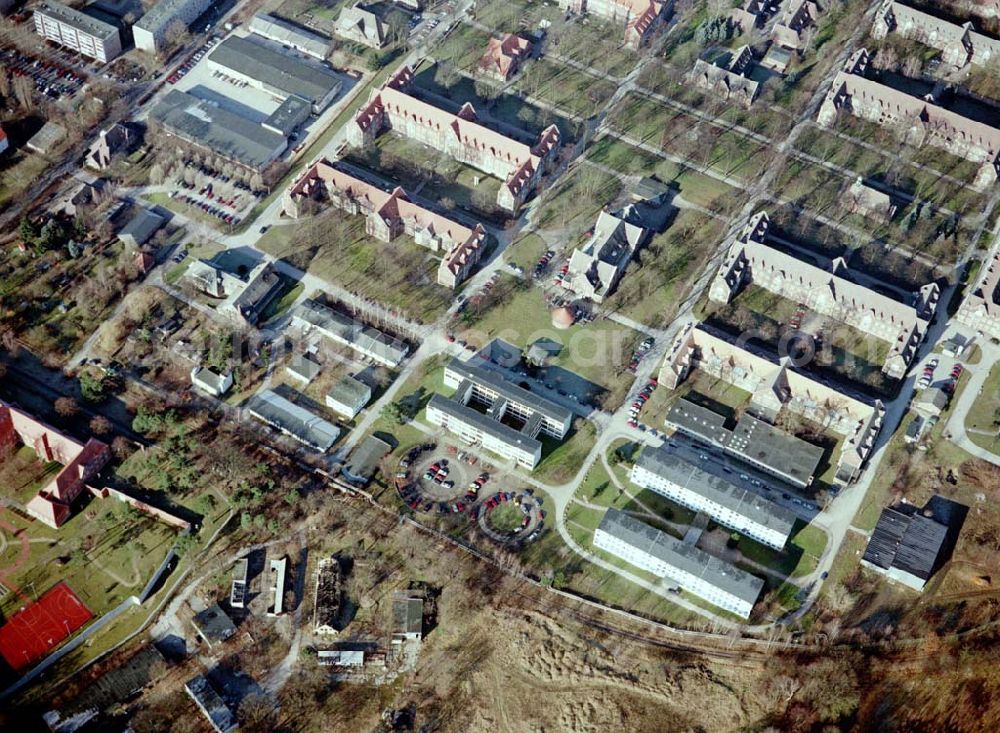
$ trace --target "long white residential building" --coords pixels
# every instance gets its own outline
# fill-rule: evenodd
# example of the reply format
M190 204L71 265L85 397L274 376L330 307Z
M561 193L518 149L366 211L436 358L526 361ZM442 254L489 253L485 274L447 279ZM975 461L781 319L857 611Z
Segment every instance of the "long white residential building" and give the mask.
M666 449L646 447L633 467L630 478L633 483L663 496L696 512L703 512L720 524L776 549L783 549L797 520L794 513L722 477L683 460Z
M136 48L151 53L157 53L163 49L167 41L168 29L175 24L186 28L208 9L212 0L161 0L139 19L133 26L133 36Z
M571 426L572 414L569 410L530 392L483 368L453 359L445 369L444 385L456 389L451 399L436 393L427 405L426 418L430 423L444 428L468 444L480 444L483 448L532 470L541 460L542 444L538 438L540 434L559 440L564 439Z
M46 39L86 56L105 63L117 57L122 52L121 35L117 26L55 1L50 1L37 6L34 11L34 22L36 33Z
M659 577L669 579L682 589L718 607L744 618L748 618L764 586L764 581L695 547L641 522L618 509L608 509L594 535L594 546Z

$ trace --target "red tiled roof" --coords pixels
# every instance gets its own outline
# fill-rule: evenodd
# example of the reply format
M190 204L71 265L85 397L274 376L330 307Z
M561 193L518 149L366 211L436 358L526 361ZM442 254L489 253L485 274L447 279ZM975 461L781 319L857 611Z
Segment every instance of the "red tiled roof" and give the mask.
M414 76L411 67L403 67L378 91L374 92L368 104L361 109L354 120L362 130L367 130L380 113L387 112L391 115L399 115L436 132L450 129L459 143L489 155L497 163L508 168L506 184L515 194L523 184L516 180L523 177L525 170L534 171L540 164L540 158L558 146L561 137L557 126L551 125L543 131L533 148L478 123L474 107L467 102L455 115L408 94L406 88Z

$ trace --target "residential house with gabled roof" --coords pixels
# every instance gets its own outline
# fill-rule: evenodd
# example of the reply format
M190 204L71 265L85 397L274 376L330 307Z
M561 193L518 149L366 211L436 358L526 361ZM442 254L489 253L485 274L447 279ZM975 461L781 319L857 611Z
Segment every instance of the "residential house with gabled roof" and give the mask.
M506 81L516 74L524 60L530 56L533 46L530 41L518 35L507 33L501 39L490 38L486 52L479 61L479 71L485 75L502 81Z
M735 102L748 109L758 95L759 83L749 78L749 74L754 67L753 53L747 44L735 51L730 61L722 66L711 64L701 59L697 59L693 68L688 77L696 86L711 92L727 100Z
M823 269L767 244L770 221L766 212L758 212L752 217L727 252L710 287L709 297L713 302L728 303L745 284L752 283L887 342L891 348L881 371L894 378L900 378L907 370L926 334L929 322L938 304L940 289L936 283L930 283L911 295L907 304L852 281L842 257L832 261L829 269Z
M969 292L956 315L956 321L964 325L992 338L1000 339L1000 244L999 242L985 262L978 276L978 282Z
M889 194L871 185L865 183L864 179L859 176L849 188L846 194L844 202L849 211L884 221L891 220L897 211L897 206Z
M413 67L404 66L388 79L381 89L373 91L368 103L363 106L347 129L347 142L357 147L367 146L383 131L389 129L436 149L503 181L497 196L497 206L508 211L516 211L538 185L542 175L554 160L561 141L559 129L553 124L544 129L533 146L519 142L479 123L473 106L466 102L457 113L451 113L419 99L409 91L414 75Z
M674 3L661 0L558 0L559 7L579 13L584 13L605 19L619 26L623 24L625 28L624 41L629 48L637 49L644 45L655 30L671 11Z
M411 236L416 243L443 255L437 274L437 283L453 289L466 279L483 255L487 239L485 227L479 224L471 228L413 202L403 188L397 187L389 193L352 175L323 158L310 166L285 192L283 202L284 213L294 218L299 216L306 201L325 201L351 214L365 216L367 233L383 242L391 242L403 234Z
M388 39L382 22L379 16L359 2L349 7L344 7L339 16L334 30L337 35L375 49L379 49L387 45Z
M862 48L852 55L842 71L837 74L825 100L821 105L817 119L821 126L831 126L841 111L882 125L905 130L908 136L919 136L919 142L939 147L953 154L980 165L973 186L981 191L996 183L1000 176L1000 129L963 116L921 97L916 97L865 77L870 59L867 50Z
M961 68L971 63L985 65L1000 57L1000 40L976 31L970 21L960 24L943 19L895 0L885 0L877 12L872 29L872 37L882 39L891 33L913 40L940 51L942 60L949 65Z

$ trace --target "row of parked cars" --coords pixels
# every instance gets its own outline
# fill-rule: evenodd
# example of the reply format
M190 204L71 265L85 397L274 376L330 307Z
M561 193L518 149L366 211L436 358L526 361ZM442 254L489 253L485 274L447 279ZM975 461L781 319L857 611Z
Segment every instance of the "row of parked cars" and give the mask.
M547 250L538 260L533 271L533 276L535 279L539 279L543 276L546 269L556 253L554 250Z
M3 67L0 73L9 73L16 77L26 77L31 78L38 93L54 100L75 94L86 81L82 75L56 62L25 53L14 47L5 46L0 49L0 63Z
M250 186L240 179L229 176L211 166L188 159L183 161L186 168L192 168L206 177L213 179L218 182L230 185L237 190L251 195L260 200L266 197L266 192L261 190L255 192Z
M657 385L657 379L651 378L636 396L631 405L629 410L630 418L628 425L632 428L637 428L639 414L646 401L650 398Z
M655 342L654 337L648 337L643 341L642 341L633 354L628 367L628 370L633 373L636 371L642 358L646 355L653 346Z
M213 36L207 40L205 44L200 49L194 53L172 74L167 79L168 83L172 85L176 83L191 70L219 40Z
M219 219L223 222L232 226L237 225L241 222L241 218L235 215L228 213L221 208L207 201L200 200L189 194L180 194L175 191L171 191L170 196L189 205L202 210L206 213Z

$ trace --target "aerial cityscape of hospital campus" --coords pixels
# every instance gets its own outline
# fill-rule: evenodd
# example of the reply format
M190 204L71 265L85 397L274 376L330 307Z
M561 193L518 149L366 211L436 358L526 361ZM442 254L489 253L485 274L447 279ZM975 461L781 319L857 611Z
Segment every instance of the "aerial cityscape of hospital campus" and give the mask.
M1000 97L1000 1L981 0L0 0L0 731L16 733L837 733L995 733L1000 730Z

